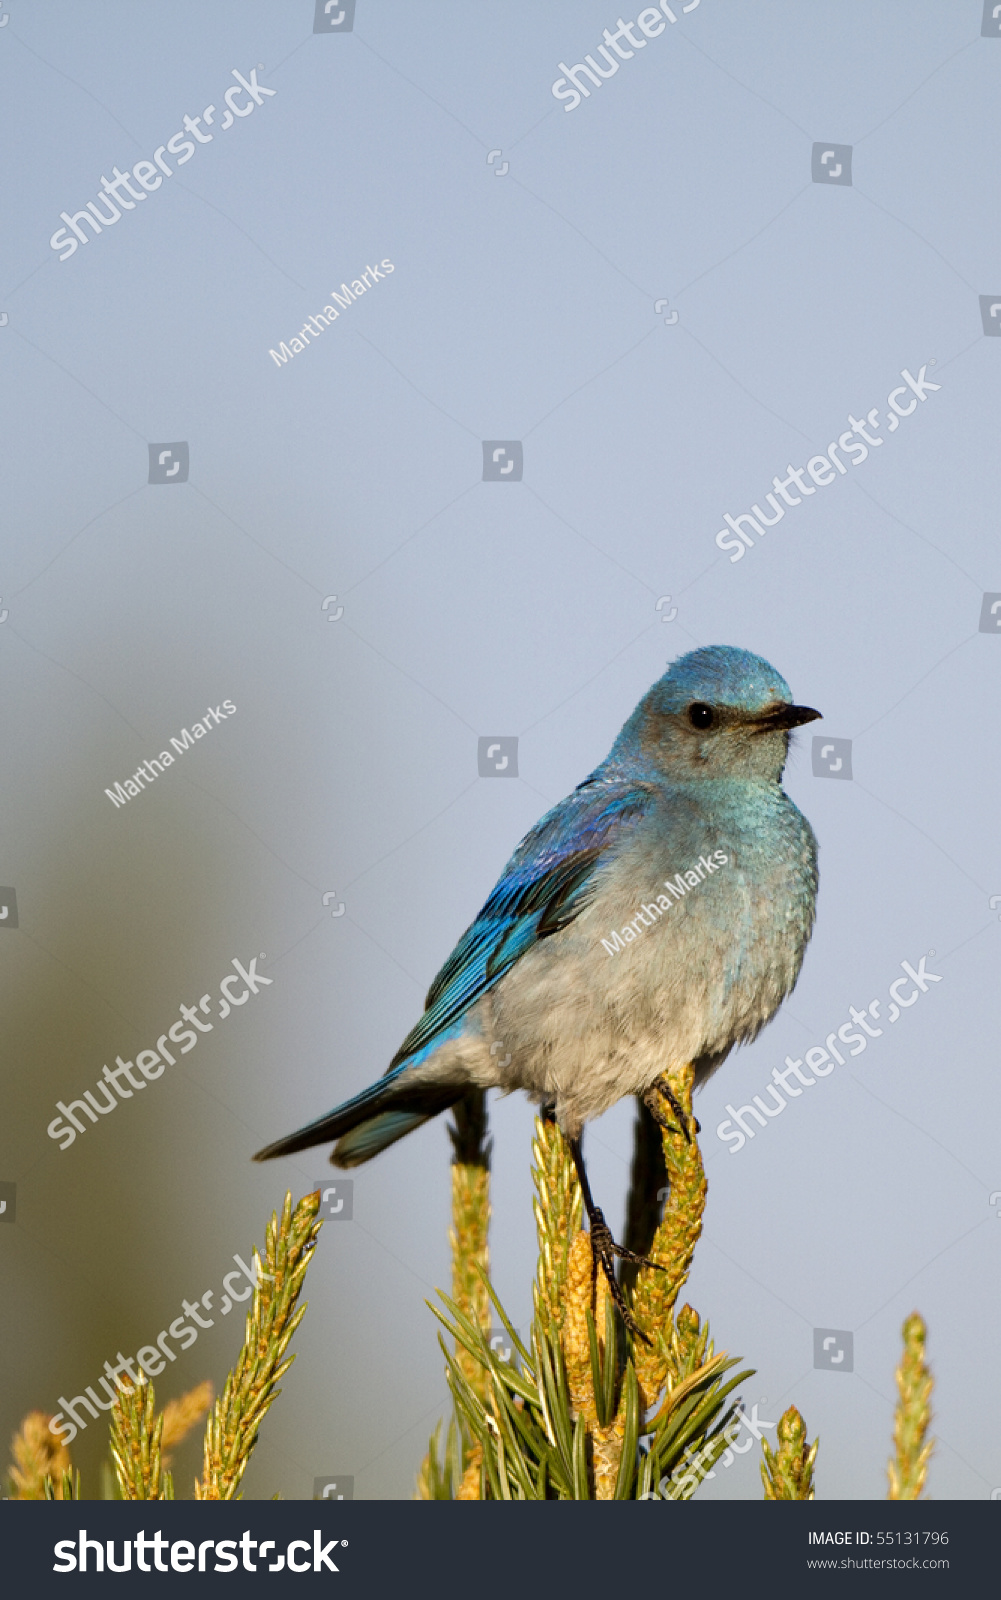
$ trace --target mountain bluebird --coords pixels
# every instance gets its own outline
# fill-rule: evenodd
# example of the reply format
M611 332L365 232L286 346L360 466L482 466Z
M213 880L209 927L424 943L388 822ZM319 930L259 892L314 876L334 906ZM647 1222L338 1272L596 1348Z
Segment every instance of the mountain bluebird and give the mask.
M455 1102L472 1086L524 1090L556 1118L574 1151L595 1253L623 1310L614 1277L614 1255L623 1255L591 1197L581 1153L582 1126L628 1094L641 1096L662 1122L657 1090L666 1095L686 1128L664 1076L672 1069L694 1062L696 1086L704 1082L737 1044L754 1038L793 988L813 925L817 882L816 843L811 827L780 786L792 729L822 714L794 703L787 682L763 659L739 648L715 646L695 650L675 661L639 702L604 761L529 832L511 857L496 887L431 984L424 1012L380 1080L320 1119L258 1153L260 1161L336 1139L331 1162L346 1169L364 1162Z

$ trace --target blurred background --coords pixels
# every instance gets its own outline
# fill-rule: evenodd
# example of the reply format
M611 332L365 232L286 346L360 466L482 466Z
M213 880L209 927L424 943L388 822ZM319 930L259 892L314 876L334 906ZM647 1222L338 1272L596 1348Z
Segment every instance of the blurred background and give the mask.
M932 1496L986 1499L1001 1482L998 1400L978 1364L1001 1314L998 756L998 361L1001 25L978 0L708 0L686 7L569 113L550 87L619 25L605 0L408 5L399 0L222 0L157 7L9 0L0 34L4 162L0 352L4 372L0 659L0 875L11 914L0 925L2 1067L0 1265L0 1439L147 1342L262 1242L267 1215L327 1172L325 1151L254 1167L252 1152L363 1087L382 1070L421 1010L425 989L526 829L600 760L637 700L673 657L701 643L737 644L767 656L851 752L851 780L814 768L812 729L798 735L785 781L821 841L818 922L797 991L772 1025L710 1082L697 1104L711 1192L688 1295L723 1346L758 1370L744 1397L772 1422L794 1401L820 1439L818 1497L882 1497L902 1318L920 1308L936 1380ZM317 1475L350 1476L356 1498L406 1498L447 1392L428 1299L448 1283L449 1142L439 1120L354 1175L352 1218L323 1227L293 1367L244 1481L248 1497L310 1497ZM722 1117L921 959L942 978L891 1028L733 1155L714 1131ZM45 1129L119 1055L129 1060L252 956L271 982L158 1079L61 1150ZM924 366L937 388L865 462L795 509L734 565L714 535L770 489ZM492 1097L494 1279L512 1318L528 1327L534 1262L528 1102ZM65 261L48 241L72 214L212 106L191 159ZM614 1228L622 1224L634 1107L624 1102L588 1132L591 1183ZM161 1400L228 1371L243 1328L219 1317L156 1383ZM228 696L237 709L124 806L105 793ZM339 288L386 259L395 267L287 362L271 358ZM754 1451L699 1491L705 1498L761 1497ZM103 1416L71 1445L91 1496L107 1443ZM523 471L484 482L483 441L523 445ZM517 740L517 770L479 776L479 740ZM234 70L262 87L251 113L220 126ZM815 1368L814 1328L852 1335L850 1362ZM199 1429L175 1462L179 1495L191 1495Z

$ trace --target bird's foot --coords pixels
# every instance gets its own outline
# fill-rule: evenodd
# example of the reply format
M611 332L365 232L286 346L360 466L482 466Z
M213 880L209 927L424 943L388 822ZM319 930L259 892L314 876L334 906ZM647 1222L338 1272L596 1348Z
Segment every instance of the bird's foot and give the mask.
M686 1115L672 1090L666 1076L661 1076L656 1079L644 1096L644 1102L656 1122L667 1131L676 1133L681 1132L688 1144L692 1143ZM680 1123L680 1129L670 1122L659 1103L659 1096L666 1100ZM691 1119L696 1133L700 1132L700 1125L694 1115Z
M665 1266L618 1244L614 1239L600 1208L595 1208L589 1217L592 1258L592 1292L595 1285L599 1266L603 1273L612 1299L617 1308L628 1331L648 1346L651 1342L638 1326L615 1275L615 1258L646 1267L666 1271Z

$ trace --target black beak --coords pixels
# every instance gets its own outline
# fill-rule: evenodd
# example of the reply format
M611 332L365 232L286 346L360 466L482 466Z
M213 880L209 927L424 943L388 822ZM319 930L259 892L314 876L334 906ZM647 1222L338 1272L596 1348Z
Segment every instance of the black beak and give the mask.
M765 732L790 729L820 718L823 714L810 707L784 703L770 708L753 720L756 731Z

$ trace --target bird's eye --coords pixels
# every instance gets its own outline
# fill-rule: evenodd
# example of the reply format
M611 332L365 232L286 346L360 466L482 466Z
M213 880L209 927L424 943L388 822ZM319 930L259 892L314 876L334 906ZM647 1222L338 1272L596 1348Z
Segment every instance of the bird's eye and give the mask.
M689 719L692 726L699 729L708 729L714 724L715 716L713 708L706 703L696 702L689 707Z

